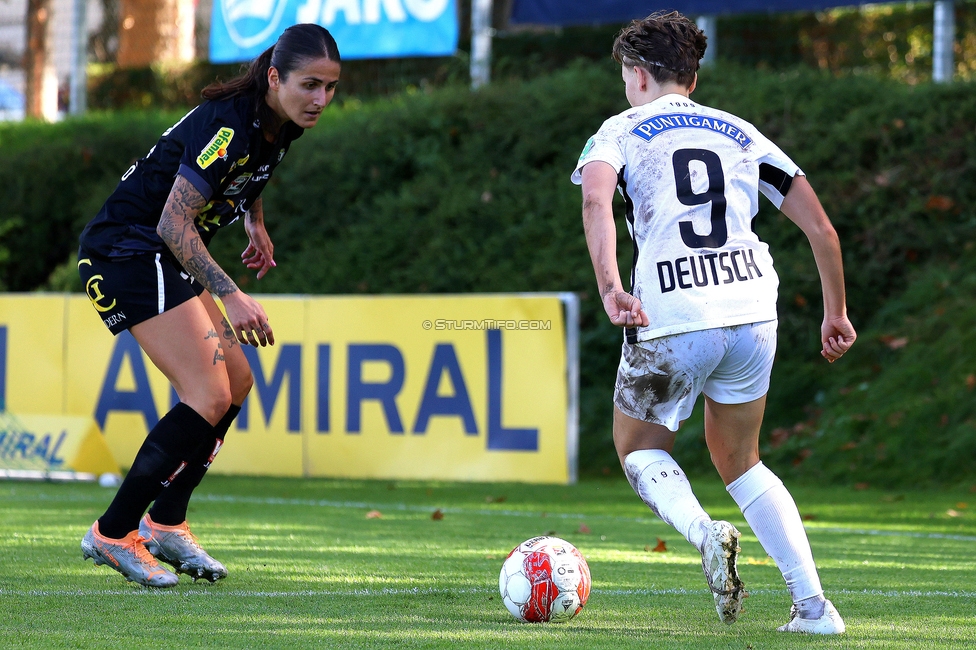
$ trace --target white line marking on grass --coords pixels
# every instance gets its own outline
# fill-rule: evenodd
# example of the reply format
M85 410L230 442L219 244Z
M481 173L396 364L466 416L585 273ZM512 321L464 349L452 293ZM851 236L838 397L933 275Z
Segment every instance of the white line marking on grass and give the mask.
M960 541L976 541L976 536L936 533L922 533L906 531L892 531L828 527L822 528L807 528L808 533L824 532L846 534L852 534L878 536L907 537L912 538L935 539L944 539Z
M197 499L216 502L239 503L250 503L270 505L303 505L307 506L354 509L372 509L430 513L434 506L414 506L401 503L390 503L380 504L363 502L247 497L241 497L222 495L198 495ZM600 515L586 515L578 513L559 513L490 509L472 509L444 507L441 512L453 514L472 514L485 516L542 517L557 519L628 521L638 523L664 523L657 519ZM831 533L902 537L926 539L941 539L976 542L976 536L938 533L924 533L908 531L891 531L834 527L809 527L807 533Z
M399 503L377 503L267 497L250 497L227 495L200 494L193 497L198 501L205 501L236 504L289 505L346 509L356 509L430 513L437 509L434 505L422 506ZM487 516L500 516L598 521L622 521L634 523L663 524L661 520L654 518L605 515L586 515L578 513L564 513L475 508L440 507L442 513ZM810 526L806 528L808 534L823 533L896 537L903 538L949 540L967 542L976 542L976 536L942 533L927 533L910 531L880 530L839 527L824 527ZM88 502L105 500L94 496L73 494L53 498L46 495L31 496L30 500L53 501L79 501Z
M837 594L859 596L878 596L888 598L942 597L967 599L976 597L976 592L960 591L906 591L867 589L860 590L840 589L829 589L829 595ZM666 595L697 595L711 593L707 590L692 590L676 588L668 589L592 590L592 593L604 595L622 596L643 595L653 596ZM748 593L755 595L788 595L785 589L747 589Z
M462 588L458 589L420 588L371 588L336 590L302 590L268 591L228 590L205 587L203 589L190 591L143 589L139 588L107 590L79 589L75 590L22 590L0 589L0 596L31 597L92 597L121 595L159 597L258 598L339 597L375 597L417 595L494 595L498 591L487 588ZM829 593L853 596L874 596L886 598L938 598L969 599L976 598L976 591L909 591L866 589L861 590L841 589L831 589ZM590 593L599 596L699 596L710 594L709 590L676 588L660 589L603 589L595 588ZM752 595L787 595L785 589L757 589L749 590Z

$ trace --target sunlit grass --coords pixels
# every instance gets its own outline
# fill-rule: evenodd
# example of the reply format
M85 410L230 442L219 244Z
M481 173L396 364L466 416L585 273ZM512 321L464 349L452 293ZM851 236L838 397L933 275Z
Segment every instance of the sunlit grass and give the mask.
M794 638L774 632L787 618L790 602L780 575L717 480L697 480L695 490L712 515L730 519L743 531L740 570L750 594L741 620L731 627L719 623L700 572L700 557L689 544L647 511L624 481L592 481L573 486L255 479L212 476L202 485L191 507L190 522L203 544L229 567L230 577L217 585L183 579L172 590L152 591L127 582L109 569L81 561L79 538L110 501L113 492L90 485L0 483L0 606L4 612L0 648L187 647L272 648L749 648L976 648L976 521L961 504L970 494L930 492L908 495L802 487L795 489L827 593L845 617L849 632L841 639ZM588 559L593 576L593 596L581 615L566 625L520 625L506 612L497 594L497 571L514 544L542 533L556 534L576 544ZM654 552L662 540L666 551Z

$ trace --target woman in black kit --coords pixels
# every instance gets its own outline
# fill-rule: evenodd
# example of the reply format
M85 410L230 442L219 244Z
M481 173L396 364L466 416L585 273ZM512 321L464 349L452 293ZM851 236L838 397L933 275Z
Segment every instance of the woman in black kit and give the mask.
M176 585L178 576L158 563L157 558L173 566L177 572L212 581L226 577L227 569L203 550L187 527L186 512L189 499L215 457L254 380L240 345L274 345L274 334L262 305L239 289L206 250L215 232L242 217L250 241L241 260L261 278L274 266L272 243L265 228L260 193L293 141L314 124L333 97L340 73L340 57L335 41L326 29L314 24L299 24L286 29L274 45L261 54L241 77L208 86L202 93L204 101L166 131L149 153L126 171L115 191L81 234L78 269L94 308L114 335L128 329L146 354L171 382L181 401L151 429L107 511L91 527L81 542L84 557L111 566L131 581L156 588ZM213 298L221 300L226 318Z

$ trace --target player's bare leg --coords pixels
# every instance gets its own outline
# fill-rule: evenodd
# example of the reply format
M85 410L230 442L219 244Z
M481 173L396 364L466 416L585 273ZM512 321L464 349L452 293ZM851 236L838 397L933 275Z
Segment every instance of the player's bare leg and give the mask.
M199 296L205 307L213 325L220 338L222 354L231 392L231 403L240 406L251 390L253 383L253 378L249 364L238 341L220 309L210 294L205 292Z
M825 599L804 527L795 503L781 481L760 462L758 448L759 433L765 405L765 397L743 404L720 404L706 396L705 419L706 440L714 465L762 546L780 568L794 602L789 622L777 629L784 631L823 634L841 634L845 628L843 621L831 603Z
M253 378L246 358L223 314L208 292L199 296L217 335L219 361L226 371L231 393L231 406L215 426L212 438L200 447L188 461L188 466L158 498L140 523L140 532L145 539L147 547L153 555L175 567L177 571L190 575L195 579L204 578L212 582L227 576L226 568L204 550L190 529L187 520L187 507L193 492L200 483L224 443L224 438L253 384Z
M181 402L187 405L213 425L217 424L231 405L230 385L220 345L219 335L202 301L191 299L153 318L132 327L131 332L153 363L167 378L176 390Z
M150 510L152 518L148 515L139 522L139 530L147 542L147 547L155 556L194 578L204 577L211 581L226 576L226 568L203 551L187 527L185 520L185 503L189 498L189 492L181 499L178 495L187 482L199 484L201 459L214 454L216 432L231 407L232 392L226 364L226 354L221 332L214 325L206 303L214 301L206 293L196 300L191 300L162 315L185 309L184 319L193 321L193 336L185 336L180 345L168 338L172 334L154 326L151 331L133 329L133 333L154 364L167 376L181 400L203 416L215 426L186 456L187 466L158 497ZM174 499L182 502L183 510L177 521L171 521L165 516L171 512ZM163 527L149 525L156 516Z
M229 400L226 371L203 363L218 347L209 335L213 327L203 307L197 300L190 300L131 328L131 333L154 362L178 389L182 401L172 409L153 427L133 461L128 473L109 507L83 541L82 548L87 557L97 557L98 546L125 540L142 539L138 534L139 521L149 505L187 466L187 458L213 435L213 415L221 408L226 411ZM120 563L106 562L129 578L151 585L158 567L153 557L147 553L138 556L128 569ZM137 565L147 567L145 581L141 580ZM167 584L176 582L162 573Z
M766 396L743 404L720 404L705 395L705 439L713 464L726 485L743 475L749 469L759 462L759 435L764 413Z
M700 505L685 474L670 455L676 434L664 426L635 419L614 408L614 439L619 458L631 485L645 503L664 521L672 526L703 554L702 566L721 621L730 624L738 620L745 591L736 569L739 533L732 524L724 521L713 521Z

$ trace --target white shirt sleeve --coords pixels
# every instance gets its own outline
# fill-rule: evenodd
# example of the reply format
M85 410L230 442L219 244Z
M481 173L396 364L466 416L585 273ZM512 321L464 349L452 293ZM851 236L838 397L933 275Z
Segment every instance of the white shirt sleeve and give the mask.
M595 161L603 161L612 166L618 173L624 166L626 161L623 146L620 120L615 117L608 120L603 124L598 132L588 140L581 154L576 167L571 177L571 181L579 186L582 182L581 170L586 164Z
M783 183L779 177L785 175L791 179L798 175L805 175L803 171L777 146L756 130L755 140L766 152L756 160L760 167L760 175L759 190L779 209L785 197L784 187L789 187L789 183ZM763 170L763 165L769 165L773 170Z

